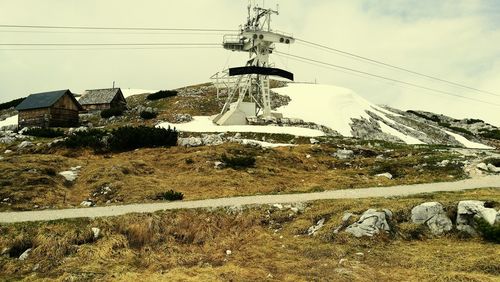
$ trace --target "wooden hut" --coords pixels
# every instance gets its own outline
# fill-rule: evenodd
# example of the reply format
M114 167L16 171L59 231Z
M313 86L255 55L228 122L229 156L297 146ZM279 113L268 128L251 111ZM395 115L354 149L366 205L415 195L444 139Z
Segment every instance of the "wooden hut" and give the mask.
M94 111L119 108L120 109L125 110L127 106L127 102L120 88L112 88L108 89L104 89L86 90L82 97L80 98L79 102L86 111Z
M79 122L79 111L82 111L83 109L70 90L62 90L58 91L48 92L43 93L33 94L28 97L15 108L19 113L18 123L20 128L29 127L40 127L44 128L53 127L71 127L78 126Z

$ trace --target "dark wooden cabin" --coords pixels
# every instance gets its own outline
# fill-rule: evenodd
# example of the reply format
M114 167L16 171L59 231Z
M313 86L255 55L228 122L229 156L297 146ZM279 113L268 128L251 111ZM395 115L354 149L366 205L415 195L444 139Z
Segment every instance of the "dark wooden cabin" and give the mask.
M19 113L18 123L20 128L29 127L40 127L44 128L53 127L74 127L79 125L79 111L82 111L83 109L69 89L50 92L33 94L28 97L15 108Z
M86 111L96 111L109 109L114 108L112 109L118 108L124 110L127 108L127 102L120 88L111 88L109 89L103 89L87 90L80 99L79 102Z

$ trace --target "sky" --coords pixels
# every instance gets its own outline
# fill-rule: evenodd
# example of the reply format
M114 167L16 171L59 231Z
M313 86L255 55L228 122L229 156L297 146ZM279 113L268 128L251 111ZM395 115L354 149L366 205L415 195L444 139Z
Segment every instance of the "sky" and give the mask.
M480 118L500 127L500 19L500 2L493 0L377 0L267 0L256 2L267 7L279 7L280 14L273 17L273 28L293 34L297 38L314 42L493 93L487 94L450 85L310 47L298 42L290 46L276 46L280 52L306 57L432 88L452 94L437 93L361 75L305 63L274 54L271 59L277 66L295 73L296 81L329 84L349 88L373 103L384 104L401 109L425 110L450 115L457 118ZM2 45L0 49L0 103L33 93L62 89L69 89L78 94L87 89L112 87L113 80L121 88L170 89L209 81L213 74L227 67L243 66L248 55L226 51L222 47L198 48L127 49L123 47L23 47ZM37 25L233 29L237 29L246 19L248 0L192 0L174 1L152 0L0 0L0 25ZM188 34L184 32L44 30L0 28L0 44L31 43L222 43L223 32ZM463 99L452 95L464 96L474 100Z

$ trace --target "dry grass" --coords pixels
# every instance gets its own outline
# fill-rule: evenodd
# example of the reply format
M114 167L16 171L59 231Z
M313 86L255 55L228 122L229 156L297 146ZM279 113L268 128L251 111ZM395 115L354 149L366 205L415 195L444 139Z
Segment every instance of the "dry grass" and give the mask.
M432 165L444 159L458 158L451 153L406 147L389 152L382 149L361 149L353 147L359 156L351 160L339 160L331 155L338 150L337 145L323 145L319 146L303 145L287 148L263 149L233 144L225 144L217 147L186 148L182 147L145 149L119 154L97 155L89 151L58 149L50 151L51 154L21 154L8 157L0 162L0 171L3 188L0 192L0 198L11 198L10 205L0 204L0 210L19 209L33 209L33 205L58 208L76 206L85 199L91 198L99 205L110 203L136 203L153 201L154 196L171 189L183 193L186 200L260 194L293 193L392 185L455 180L465 176L460 166L452 165L442 168ZM223 154L247 154L256 156L256 166L248 169L214 169L214 162L220 160ZM58 173L78 165L82 166L78 179L69 185ZM375 174L389 171L398 177L392 180L373 176ZM376 159L377 154L385 156L384 160ZM428 167L418 168L421 163L428 163ZM104 192L105 187L109 187L112 191Z
M8 248L24 240L32 244L33 250L28 260L23 262L4 256L0 258L0 272L5 279L48 280L99 280L128 281L139 278L146 281L301 281L320 280L333 281L497 281L500 262L500 247L477 239L462 239L459 234L454 232L439 238L433 238L425 232L420 239L411 239L403 229L396 229L395 234L379 236L371 239L355 239L344 233L333 235L333 231L340 222L344 211L359 213L369 208L389 208L395 213L394 227L407 224L411 206L427 201L440 201L450 210L459 200L476 199L500 201L499 189L482 189L468 192L432 194L409 198L323 201L310 204L303 213L295 214L286 209L280 210L270 207L253 207L242 211L230 209L178 211L90 220L61 221L52 223L6 225L0 227L0 249ZM327 218L325 226L313 237L303 235L303 231L320 218ZM92 227L100 227L101 237L95 242L89 231ZM232 250L228 256L225 250Z

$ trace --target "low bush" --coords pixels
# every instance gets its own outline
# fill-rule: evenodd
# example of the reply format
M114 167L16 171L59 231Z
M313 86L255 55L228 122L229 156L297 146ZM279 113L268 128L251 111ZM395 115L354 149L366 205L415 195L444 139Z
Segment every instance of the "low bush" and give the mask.
M156 118L158 115L158 114L154 112L144 111L140 113L140 117L143 119L148 120Z
M471 125L469 124L484 123L484 121L479 119L468 119L466 120L467 124Z
M452 125L448 123L444 123L440 122L438 124L443 127L445 127L454 131L462 133L468 135L475 135L472 132L466 129L460 127L450 126Z
M108 109L101 111L101 117L104 118L110 118L114 116L122 116L124 112L124 110L120 108L110 108L112 109Z
M99 152L111 151L120 152L142 148L151 148L163 146L176 146L178 135L177 131L169 129L141 126L139 127L121 127L110 132L94 129L82 132L77 132L67 138L64 144L70 148L92 148Z
M54 138L64 136L64 132L63 130L47 128L31 128L24 131L23 135L46 138Z
M427 116L427 115L414 111L410 110L407 112L422 118L425 119L436 122L440 123L440 118L436 115Z
M484 130L479 130L481 131L480 136L487 138L493 139L500 140L500 130L492 130L482 129Z
M168 190L170 191L163 192L156 195L156 199L159 200L174 201L178 201L183 200L184 196L184 194L183 193L172 190Z
M17 106L26 98L20 98L4 103L0 104L0 110L4 110L12 108Z
M476 218L478 219L475 219L477 225L477 229L483 238L484 240L495 243L500 244L500 224L490 225L488 222L481 218Z
M164 146L175 146L177 143L178 133L174 130L170 129L141 126L139 127L123 127L113 130L111 134L111 138L109 140L109 149L113 151L123 151L132 150L140 148L148 148Z
M254 156L248 155L242 155L228 156L224 153L221 157L221 161L228 167L235 169L241 169L255 166L256 160Z
M149 100L157 100L165 98L177 96L178 92L173 90L163 90L147 96L148 101Z
M64 143L66 147L73 148L90 148L97 149L105 147L104 138L107 134L106 132L101 130L95 129L91 129L86 131L76 132L71 135L66 139Z

